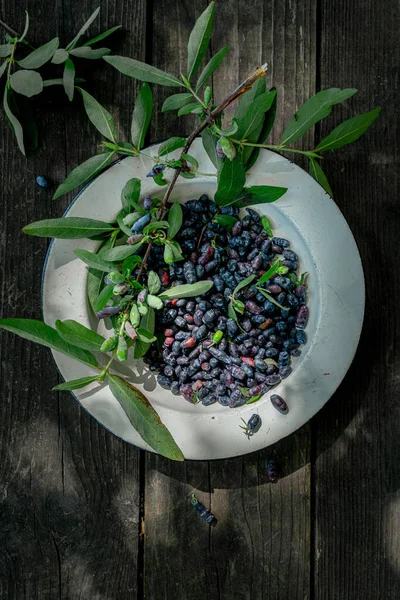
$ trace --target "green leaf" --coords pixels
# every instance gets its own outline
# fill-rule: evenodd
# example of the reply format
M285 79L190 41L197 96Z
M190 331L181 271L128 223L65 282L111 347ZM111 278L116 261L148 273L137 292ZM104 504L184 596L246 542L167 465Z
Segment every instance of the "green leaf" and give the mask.
M248 399L246 403L246 405L248 405L257 402L262 396L262 394L257 394Z
M53 198L56 199L93 178L106 168L110 163L114 154L107 153L103 153L92 157L80 165L73 169L64 182L58 186Z
M74 254L81 260L86 263L89 267L106 272L107 273L115 270L115 265L111 262L106 261L102 258L101 254L97 254L83 249L75 249Z
M57 78L53 79L43 80L43 87L47 87L55 85L63 85L63 79L61 78ZM80 83L84 83L86 79L80 78L75 78L75 84Z
M4 61L3 64L0 65L0 80L2 76L6 71L8 66L8 61Z
M261 218L261 224L264 230L268 235L270 237L274 236L273 235L273 233L271 225L269 219L264 215L262 215Z
M228 232L230 232L237 221L238 220L234 217L229 215L223 215L219 214L214 217L213 221L218 223L224 227Z
M194 103L187 104L181 107L178 111L177 116L181 116L192 113L194 110L201 109L201 105L197 102L192 102Z
M182 171L179 175L184 178L187 179L192 179L196 177L195 173Z
M122 73L133 78L143 81L171 87L180 87L182 84L179 79L172 75L145 63L127 57L119 56L105 56L104 60Z
M266 92L266 86L265 79L266 78L262 77L255 82L249 90L240 97L239 102L237 108L235 112L235 119L238 121L242 119L251 109L252 104L258 96Z
M100 351L101 346L105 340L105 338L81 324L73 320L65 320L63 321L57 320L55 324L56 325L56 329L60 336L67 342L79 348L92 351Z
M52 58L54 54L58 48L59 44L59 38L57 37L47 43L34 50L27 56L23 59L18 62L19 66L25 69L35 69L39 68Z
M146 83L142 85L142 86L138 94L132 115L131 130L131 139L134 147L140 150L143 147L146 134L150 123L153 107L153 99L151 90L148 84Z
M259 136L253 139L253 133L251 136L252 140L260 144L265 143L271 132L275 121L277 105L277 96L276 89L272 88L268 93L273 94L273 101L270 107L266 112L264 116L264 120L260 128ZM254 147L250 153L245 166L246 171L250 170L252 166L256 163L260 153L260 148Z
M274 299L273 296L263 289L258 287L258 291L268 300L278 307L282 309L287 311L291 309L290 308L286 307L283 306Z
M256 277L256 274L252 274L240 282L239 283L233 291L232 296L234 297L238 292L252 283Z
M127 415L132 425L146 443L156 452L172 460L184 461L184 456L168 430L161 421L159 416L142 393L124 379L116 375L109 375L109 383L111 392L120 404Z
M4 45L0 45L0 58L5 58L11 55L13 50L14 45L12 44L2 44ZM188 95L191 97L191 94Z
M347 89L332 88L318 92L300 107L291 120L282 135L282 146L296 141L318 122L330 114L333 105L344 101L354 95L358 91L355 89Z
M43 81L41 76L38 72L34 71L26 70L20 70L13 73L10 78L10 82L12 89L16 92L25 96L30 97L41 93L43 89Z
M181 157L185 160L190 164L192 164L197 170L199 166L197 159L190 155L185 153L182 153Z
M73 49L76 45L80 38L87 30L93 22L97 17L100 11L100 7L99 6L84 24L75 37L67 46L66 49L69 50Z
M287 192L287 188L275 186L252 186L248 188L243 188L243 194L239 197L235 203L236 206L244 208L243 207L264 203L270 203L275 201L281 197Z
M143 316L140 322L140 328L141 328L153 334L155 327L155 312L152 307L148 307L148 311L146 315ZM143 340L137 339L135 343L134 352L134 358L138 359L145 355L152 343L144 342Z
M261 277L258 281L256 285L260 285L268 280L274 275L279 272L280 267L282 266L282 262L281 260L277 260Z
M161 282L159 277L158 274L153 271L149 271L147 285L150 294L157 294L159 291L161 287Z
M5 113L10 123L18 144L18 146L23 155L26 155L25 151L23 130L21 124L17 118L12 112L9 105L9 97L10 91L7 84L4 90L3 106L4 106Z
M116 31L120 29L121 29L122 25L118 25L113 27L98 35L93 38L90 39L81 46L90 46L104 39Z
M116 127L114 119L110 113L92 96L82 88L77 87L81 94L82 94L85 110L89 119L99 132L110 141L116 142Z
M121 262L128 257L136 253L142 245L140 241L139 243L132 245L125 245L119 246L103 252L99 253L99 256L105 260L110 261L117 262Z
M164 261L168 264L173 264L173 263L184 259L180 245L175 241L166 240L164 248Z
M217 156L216 150L216 146L218 138L208 127L201 133L202 143L203 141L203 146L206 152L214 166L219 170L222 164L222 160Z
M140 197L141 185L140 179L136 178L132 178L126 183L122 191L121 198L123 206L131 206L140 212L145 213L143 209L137 206L137 203Z
M102 287L104 283L104 272L93 268L89 268L88 270L86 287L87 297L89 305L94 313L98 312L97 311L96 306ZM112 246L113 242L112 238L108 238L98 249L97 252L104 250Z
M69 391L85 387L98 379L98 375L93 376L85 377L78 379L72 380L68 382L64 382L53 387L53 391Z
M206 293L210 290L213 285L213 281L199 281L192 284L185 284L172 287L158 296L162 299L186 298L191 297L200 296Z
M93 308L93 312L96 313L100 311L107 306L109 300L112 298L113 294L114 284L107 284L99 294L97 298Z
M25 26L22 34L18 39L19 42L22 42L24 39L28 31L29 27L29 15L27 11L25 9L26 18L25 22Z
M203 86L222 62L225 56L229 49L229 47L225 46L218 51L210 60L205 67L201 73L198 79L196 86L196 93Z
M181 228L183 219L183 214L181 206L178 202L175 201L169 210L168 215L168 224L169 222L168 235L169 239L173 239Z
M57 49L51 61L51 63L56 64L60 64L65 63L69 56L69 53L64 49Z
M239 324L237 315L234 309L232 301L230 301L228 305L228 316L238 324Z
M75 65L69 57L65 62L64 70L63 75L63 80L64 88L69 100L72 101L74 94Z
M162 173L159 173L159 174L153 177L153 182L162 187L168 184L168 181L164 178Z
M130 228L124 223L123 219L126 215L125 214L125 209L122 208L118 213L117 212L116 218L118 225L123 233L124 233L128 236L132 235Z
M128 257L123 261L121 270L124 277L129 278L132 272L138 263L142 261L141 257L136 255L132 255Z
M166 229L170 226L169 225L167 221L154 221L150 223L143 229L143 233L146 235L152 232L153 231L160 229Z
M138 328L137 331L138 336L141 341L147 344L150 344L154 342L158 338L146 330L142 328Z
M171 152L184 146L186 142L186 138L178 137L172 137L161 144L159 148L158 154L160 157L165 155Z
M377 107L371 111L347 120L342 123L337 127L323 140L319 143L315 150L321 152L335 149L355 141L369 128L376 119L381 111L381 107Z
M207 51L211 35L215 10L215 2L211 2L204 12L200 16L197 20L190 34L188 44L188 52L187 67L188 79L190 79L198 69Z
M330 197L333 197L333 194L327 178L320 165L314 158L310 157L310 167L309 171L312 176L324 189Z
M10 318L8 319L0 319L0 328L10 331L26 339L45 346L57 351L59 351L90 366L97 367L97 360L90 352L74 346L64 341L56 330L41 321L30 319Z
M112 224L88 218L76 217L63 217L55 219L48 219L34 222L24 227L23 232L29 235L33 235L41 237L50 237L66 239L89 238L99 234L108 232L114 229Z
M238 124L236 120L237 119L233 119L231 124L228 128L224 129L221 129L215 125L214 128L218 133L220 135L226 137L232 137L238 130Z
M244 303L238 300L234 299L232 302L233 309L237 312L243 315L245 310L245 306Z
M167 112L172 110L176 110L180 108L186 104L193 97L191 93L181 93L170 96L164 102L162 106L161 112Z
M214 198L215 204L218 206L226 206L234 200L242 190L245 183L246 177L243 164L240 156L238 154L232 161L228 160L224 161L222 168L218 176L218 186Z
M111 50L107 48L102 48L92 49L87 46L77 48L69 51L70 55L80 58L94 60L99 59L111 53Z
M253 131L262 126L264 116L271 106L276 94L268 92L260 95L256 98L242 118L238 119L238 129L236 134L236 138L241 140L244 139L248 139ZM258 138L259 132L258 131L256 140ZM254 139L249 141L255 141Z

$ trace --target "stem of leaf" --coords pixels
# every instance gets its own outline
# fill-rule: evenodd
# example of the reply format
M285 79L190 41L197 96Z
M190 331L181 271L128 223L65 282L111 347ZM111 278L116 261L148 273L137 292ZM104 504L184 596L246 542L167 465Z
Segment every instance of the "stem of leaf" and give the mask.
M12 52L10 56L9 61L7 73L7 83L8 83L10 78L12 65L14 64L14 57L17 45L17 39L14 43Z
M318 155L311 151L304 151L283 146L279 145L261 144L249 142L245 142L238 140L230 138L233 143L243 146L247 146L254 147L263 148L275 150L279 152L289 152L321 158L323 157Z
M116 350L114 350L111 357L109 361L102 371L98 379L98 381L103 382L105 378L114 359Z

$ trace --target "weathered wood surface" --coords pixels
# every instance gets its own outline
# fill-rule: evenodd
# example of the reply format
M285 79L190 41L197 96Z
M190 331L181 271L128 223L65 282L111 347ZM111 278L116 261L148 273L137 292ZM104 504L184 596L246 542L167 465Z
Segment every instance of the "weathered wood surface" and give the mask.
M232 48L215 84L215 97L220 98L258 63L268 61L270 83L279 89L279 116L274 132L275 142L292 111L317 89L333 86L358 87L362 92L344 108L336 108L329 123L314 132L317 140L355 109L361 112L381 103L385 110L367 138L324 161L339 204L355 234L363 259L367 283L367 316L360 348L348 377L325 409L306 427L272 448L236 460L176 464L126 445L97 425L68 395L51 392L58 375L48 351L3 333L1 337L0 475L0 599L68 599L99 600L126 599L227 600L234 599L394 600L400 597L399 476L398 345L397 295L399 290L398 249L396 232L398 177L398 7L369 1L268 0L249 2L228 0L219 3L212 47L213 53L227 43ZM52 202L49 195L34 184L35 175L44 174L58 183L72 167L92 154L98 140L76 101L69 106L61 91L50 94L41 115L42 147L29 162L20 155L2 117L0 132L2 223L0 275L4 316L40 317L40 275L47 243L21 235L20 230L27 222L61 214L69 199ZM180 1L103 1L100 19L92 28L96 32L121 22L125 33L109 41L114 52L146 60L177 74L185 68L187 38L194 20L207 5L207 0ZM29 39L38 44L57 32L63 41L70 40L82 21L98 6L96 0L71 1L62 3L26 2L33 21ZM82 62L81 69L100 101L116 115L122 135L126 138L136 83L109 68ZM167 115L155 117L149 141L187 133L191 123L183 118L175 129ZM215 512L219 521L215 530L205 526L192 510L188 499L192 491ZM1 0L0 17L21 30L25 5ZM275 486L266 483L265 461L275 455L282 464L286 477ZM154 87L155 102L160 105L168 90ZM141 517L144 521L144 534L139 536Z

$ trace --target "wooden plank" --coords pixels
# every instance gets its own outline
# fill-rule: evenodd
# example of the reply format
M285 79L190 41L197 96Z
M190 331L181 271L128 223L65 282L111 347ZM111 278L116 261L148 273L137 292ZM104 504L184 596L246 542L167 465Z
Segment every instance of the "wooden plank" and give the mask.
M400 595L400 557L398 535L400 523L399 500L399 459L398 374L399 354L397 318L397 300L400 283L398 240L399 222L398 199L398 171L399 157L397 124L399 119L397 70L399 62L398 31L400 14L398 4L382 9L374 2L342 1L338 3L321 2L321 34L322 48L320 78L321 88L336 86L358 88L360 93L342 107L338 106L319 132L319 140L344 119L382 104L382 114L371 130L356 143L326 155L324 165L338 204L354 233L363 261L367 294L366 314L361 342L356 358L344 382L326 408L315 421L316 441L316 516L317 520L315 597L321 600L368 598L397 599Z
M136 596L139 513L139 451L117 439L100 426L65 392L59 396L50 390L57 381L57 372L49 351L2 332L1 354L0 457L0 597L30 599L57 598L124 599ZM52 88L46 95L39 119L43 147L27 162L16 149L14 138L1 117L1 153L2 157L1 188L4 192L1 207L3 225L1 275L4 315L41 318L40 277L47 244L41 240L21 235L21 227L28 222L62 214L67 201L51 202L51 194L35 185L35 175L42 174L58 185L72 167L97 151L92 127L82 115L81 101L77 98L70 106L61 89ZM131 2L128 10L118 2L110 2L90 31L97 33L119 23L123 24L125 32L121 42L109 40L115 50L143 58L145 45L145 17L144 2ZM32 12L33 26L28 38L38 45L57 32L63 43L70 39L99 3L84 1L68 5L75 18L49 2ZM80 71L89 80L88 86L111 109L121 106L119 121L125 126L131 111L132 81L120 76L109 67L81 60ZM23 25L23 6L8 1L2 4L2 18L20 30Z
M182 597L186 599L279 598L309 598L310 565L309 560L310 538L310 429L306 426L300 432L269 450L242 458L214 463L192 462L185 464L172 464L157 456L146 455L145 527L145 593L150 598ZM315 1L299 2L238 4L230 0L217 5L215 31L212 44L213 53L227 43L232 47L225 64L215 79L215 96L219 101L257 66L266 60L270 62L271 84L276 84L283 98L280 102L280 113L273 139L277 141L285 123L297 107L315 91ZM176 74L183 60L177 50L184 45L193 19L193 6L180 6L178 15L173 2L157 2L154 22L153 63ZM189 497L193 489L204 504L211 507L219 521L215 529L207 529L190 506ZM283 465L285 479L275 486L267 483L265 463L269 456L276 456ZM157 122L152 134L154 139L185 133L180 125L163 116ZM158 88L156 92L164 99L169 91ZM202 9L198 2L196 14Z

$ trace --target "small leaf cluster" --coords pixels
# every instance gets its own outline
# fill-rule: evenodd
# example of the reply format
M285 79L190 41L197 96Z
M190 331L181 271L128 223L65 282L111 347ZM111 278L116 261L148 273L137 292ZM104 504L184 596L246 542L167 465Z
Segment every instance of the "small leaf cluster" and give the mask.
M60 41L57 36L38 48L34 48L22 58L18 57L24 49L33 47L25 40L29 29L29 16L26 12L26 21L24 30L21 36L14 36L6 35L6 43L0 46L0 58L6 59L0 64L0 79L4 76L6 80L3 99L3 106L9 123L15 135L20 151L25 155L27 150L35 150L38 145L38 132L32 109L27 99L40 95L46 87L57 85L62 85L70 101L73 100L76 84L85 81L76 77L75 59L83 59L94 60L103 58L111 52L110 48L98 47L92 47L122 27L116 26L86 41L81 40L83 36L99 14L100 8L97 8L72 40L64 48L60 48ZM63 66L61 76L47 79L37 70L49 63Z

